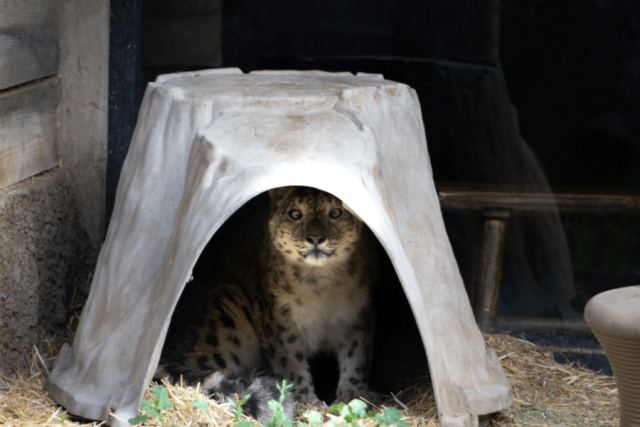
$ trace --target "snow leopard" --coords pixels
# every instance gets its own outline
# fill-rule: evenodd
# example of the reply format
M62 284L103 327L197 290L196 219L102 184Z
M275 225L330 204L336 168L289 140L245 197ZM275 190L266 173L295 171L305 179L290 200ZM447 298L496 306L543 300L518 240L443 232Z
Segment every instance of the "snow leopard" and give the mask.
M339 373L335 402L348 402L360 396L373 403L379 400L379 394L369 389L368 378L371 368L374 321L372 297L377 277L381 247L371 231L341 200L329 193L310 187L281 187L269 191L270 211L262 221L260 232L245 231L245 239L226 239L231 243L215 250L216 268L205 272L200 285L191 288L187 285L173 315L155 377L193 386L199 383L203 392L216 398L251 395L242 409L260 421L272 418L267 402L281 395L275 385L285 380L294 387L284 403L285 411L293 420L293 400L311 402L317 401L308 361L320 352L330 352L337 357Z

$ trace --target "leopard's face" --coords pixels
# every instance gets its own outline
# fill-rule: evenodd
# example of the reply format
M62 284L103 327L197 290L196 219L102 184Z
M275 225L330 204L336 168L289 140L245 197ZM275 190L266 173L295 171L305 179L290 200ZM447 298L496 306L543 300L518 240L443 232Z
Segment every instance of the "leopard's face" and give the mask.
M269 230L272 241L276 249L282 253L287 260L319 266L329 263L344 261L350 257L355 250L361 235L363 225L361 221L344 208L342 202L331 194L316 189L305 187L285 187L269 191L272 199L272 208L269 223Z

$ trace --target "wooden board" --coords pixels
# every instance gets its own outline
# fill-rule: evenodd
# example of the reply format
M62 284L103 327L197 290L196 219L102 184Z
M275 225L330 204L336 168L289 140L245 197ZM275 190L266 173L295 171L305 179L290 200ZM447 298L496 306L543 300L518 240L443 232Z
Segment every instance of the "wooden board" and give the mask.
M0 188L4 188L44 171L58 166L60 162L58 146L59 142L59 131L58 108L60 101L60 86L57 79L53 78L39 83L5 92L0 95Z
M60 58L60 36L62 13L62 5L61 0L1 0L0 5L0 90L45 77L54 75L58 73Z
M565 187L544 187L466 183L435 182L442 210L483 210L488 208L499 209L511 209L516 211L539 212L551 211L570 212L583 212L617 214L637 214L640 210L640 191L636 189L617 189L595 188Z

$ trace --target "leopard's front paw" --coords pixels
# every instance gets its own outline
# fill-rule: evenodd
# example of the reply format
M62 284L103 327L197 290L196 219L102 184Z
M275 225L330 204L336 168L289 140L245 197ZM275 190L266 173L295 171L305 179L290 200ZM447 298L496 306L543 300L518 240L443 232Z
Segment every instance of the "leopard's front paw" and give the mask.
M314 391L308 387L294 388L292 391L293 399L297 402L302 402L309 403L320 402Z
M369 389L368 387L361 386L359 387L350 387L346 389L338 390L337 397L333 404L336 404L341 402L348 403L354 399L358 399L363 400L371 404L376 404L380 403L381 399L380 394L374 391Z

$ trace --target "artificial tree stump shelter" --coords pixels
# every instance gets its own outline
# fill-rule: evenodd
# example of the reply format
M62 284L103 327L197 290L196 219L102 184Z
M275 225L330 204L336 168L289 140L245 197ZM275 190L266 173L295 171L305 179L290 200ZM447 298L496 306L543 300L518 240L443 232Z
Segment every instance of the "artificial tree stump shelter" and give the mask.
M295 185L314 187L338 196L369 226L384 247L393 264L415 316L427 355L441 426L477 426L479 416L501 410L512 404L512 391L492 349L486 352L446 233L432 177L420 107L415 91L405 85L385 80L381 76L344 73L267 71L244 74L236 68L163 75L147 87L129 152L121 174L114 211L73 347L63 349L50 376L49 394L72 413L118 425L136 415L144 392L156 368L173 311L202 250L226 219L252 198L272 188Z

